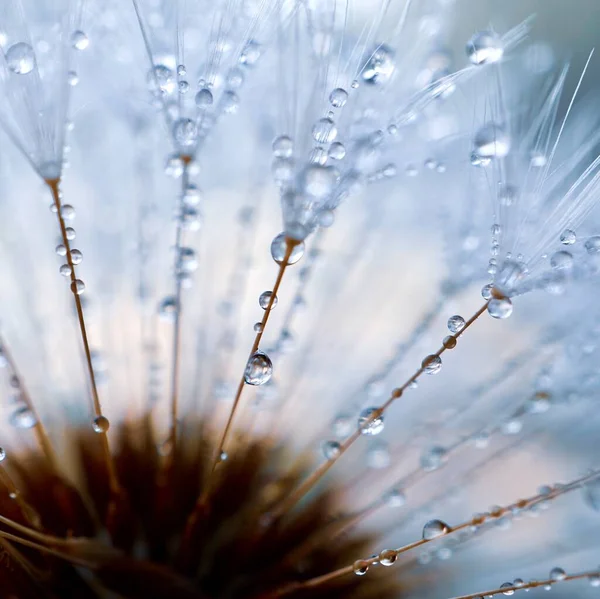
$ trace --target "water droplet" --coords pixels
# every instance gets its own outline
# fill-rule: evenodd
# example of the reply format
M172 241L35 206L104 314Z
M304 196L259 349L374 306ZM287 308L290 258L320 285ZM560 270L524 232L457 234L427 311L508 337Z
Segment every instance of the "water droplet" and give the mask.
M452 315L448 320L447 325L450 332L454 334L460 332L464 328L465 324L465 320L462 316L458 315Z
M246 44L242 51L240 55L239 62L247 67L251 67L254 66L260 57L261 53L261 49L259 43L253 40L249 40Z
M34 427L37 422L34 413L26 406L22 406L15 409L10 416L9 421L12 426L18 429L30 429Z
M521 588L520 587L524 586L525 583L524 583L523 579L519 578L515 578L513 582L513 586L517 587Z
M433 354L425 357L422 362L421 366L426 374L435 374L440 371L442 365L442 361L440 356Z
M420 463L422 469L427 472L432 472L444 466L448 458L446 449L440 446L434 446L425 451L421 456Z
M68 264L64 264L60 266L59 271L60 274L65 277L69 277L70 276L72 271L70 266Z
M560 242L564 245L571 245L575 243L577 239L576 233L572 230L568 229L566 229L561 233L560 238Z
M261 333L263 330L263 326L262 322L256 322L253 326L253 330L257 333Z
M354 562L353 566L353 570L356 575L361 576L365 575L367 572L369 568L369 562L365 560L358 560Z
M426 523L423 528L422 538L425 540L431 540L442 536L446 534L450 531L450 527L447 524L440 520L434 519Z
M319 143L330 143L335 140L337 133L337 128L334 122L331 118L323 118L318 120L313 127L312 132L313 139Z
M368 449L366 459L368 467L372 469L380 470L388 468L391 462L391 456L387 444L383 443L377 443L379 444L374 444Z
M325 441L322 446L323 454L327 460L335 459L340 453L340 444L335 441Z
M348 415L338 415L334 420L332 424L332 430L335 435L339 438L343 438L349 435L352 429L352 425L353 419Z
M72 33L71 38L71 43L73 47L78 50L84 50L88 48L89 44L89 39L85 33L81 30L77 30Z
M24 42L18 42L9 47L5 55L6 62L9 69L16 74L22 75L30 73L35 67L35 55L31 46Z
M182 80L178 82L178 90L180 94L185 94L189 91L190 87L189 82L185 80Z
M0 462L4 461L6 457L6 453L4 449L1 446L0 449Z
M202 88L196 93L195 98L195 102L197 107L201 109L205 109L213 104L213 95L211 91L206 88Z
M228 457L228 453L225 451L221 451L221 452L219 455L219 461L222 462L227 461Z
M221 101L221 106L224 113L229 114L234 114L237 110L240 102L239 97L236 92L231 90L227 90L223 95Z
M457 344L457 338L453 335L448 336L444 337L443 342L442 341L444 348L445 348L449 350L455 348Z
M487 309L488 313L494 318L499 319L506 319L512 314L513 308L512 301L508 298L493 298L488 301Z
M499 158L504 157L509 153L510 147L510 139L508 135L502 127L494 123L489 123L481 128L476 134L474 140L474 154L481 159Z
M285 258L287 248L286 237L285 233L281 233L273 239L271 246L271 255L275 262L282 264ZM289 265L297 263L303 256L305 247L303 241L295 244L288 259L288 263Z
M346 153L345 147L342 143L338 142L331 143L328 153L328 157L329 157L335 160L341 160L345 157Z
M272 145L272 149L274 156L284 158L288 158L292 156L293 152L293 141L288 135L282 135L275 138Z
M467 44L466 48L466 52L469 59L473 64L478 65L489 64L497 62L502 58L504 49L501 38L495 32L489 31L482 31L473 35Z
M67 84L73 87L77 85L79 81L79 77L75 71L69 71L67 75Z
M238 89L243 85L245 76L241 68L237 67L232 67L227 74L226 82L229 87L233 89Z
M397 555L396 551L387 549L389 550L384 550L380 552L379 557L379 561L381 565L386 566L392 566L397 559Z
M148 72L147 80L150 90L160 93L162 95L170 95L175 89L175 82L172 70L164 65L156 65Z
M545 392L536 392L533 396L528 399L525 404L525 410L529 413L535 414L538 413L543 413L547 412L550 408L551 404L550 399L550 395Z
M100 415L93 420L92 427L95 433L105 433L109 430L110 424L108 419L104 416Z
M513 585L511 582L506 582L500 585L500 589L505 588L506 589L510 587L510 589L502 592L503 595L510 596L514 594L514 590L512 589Z
M165 168L165 173L166 175L175 179L180 177L183 173L184 167L183 161L178 154L169 157L166 163Z
M264 384L269 381L272 375L273 369L272 363L268 355L260 351L256 351L248 360L244 374L244 379L247 384L255 386Z
M484 431L479 433L475 436L473 440L476 448L482 449L487 447L489 444L490 434Z
M590 586L595 587L600 587L600 575L596 574L593 574L588 577L588 579Z
M362 80L366 83L373 85L378 85L387 83L391 78L395 68L394 59L394 53L392 49L384 44L380 44L372 51L361 73Z
M348 93L342 88L336 88L330 93L329 100L331 105L337 108L342 107L346 104L348 97Z
M76 279L71 283L70 287L72 292L77 295L81 295L85 290L85 283L80 279Z
M186 118L181 118L176 120L172 130L173 138L178 147L185 149L190 149L197 143L198 131L196 124L192 119Z
M405 506L406 501L406 497L403 491L399 489L392 489L384 495L384 500L387 506L395 508Z
M592 236L585 241L584 246L588 254L592 255L595 254L600 253L600 236Z
M83 256L80 250L76 249L72 249L74 250L71 250L71 259L73 264L76 265L80 264L82 262Z
M66 256L67 252L66 247L62 244L60 244L56 246L55 251L58 256Z
M265 310L274 308L277 306L278 300L277 296L274 296L271 291L264 291L259 297L259 304L261 308ZM270 308L269 305L269 301L270 303L272 295L273 299Z
M558 251L553 254L550 260L550 264L552 268L559 270L568 270L572 268L573 264L573 257L571 253L566 251Z
M338 177L338 173L336 169L318 164L311 164L303 171L303 188L307 195L320 200L325 198L331 194L337 182Z
M517 418L514 418L507 421L502 424L502 430L503 434L508 435L516 435L520 433L522 429L523 425L522 421Z
M552 580L557 581L561 581L565 579L567 575L566 574L566 573L562 568L558 567L554 567L550 572L549 578Z
M361 433L361 434L371 436L377 435L383 431L384 427L384 420L378 408L370 407L365 409L360 413L358 421L358 427Z
M60 213L61 217L65 220L73 220L75 217L75 210L73 206L69 204L64 204L66 205L61 206Z
M177 302L175 297L169 296L162 300L159 306L158 311L159 317L164 320L169 321L174 321L177 310Z
M490 299L492 295L493 284L488 284L483 287L482 286L481 294L484 299Z

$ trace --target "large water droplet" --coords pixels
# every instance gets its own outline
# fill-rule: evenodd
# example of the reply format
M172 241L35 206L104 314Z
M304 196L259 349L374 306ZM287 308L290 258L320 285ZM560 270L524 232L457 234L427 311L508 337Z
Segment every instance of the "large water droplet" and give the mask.
M365 560L358 560L354 562L353 566L353 570L356 575L361 576L365 575L367 572L369 568L369 564L370 563Z
M247 384L255 386L262 385L269 381L272 375L273 369L272 363L268 355L260 351L256 351L248 360L244 374L244 379Z
M348 93L342 88L336 88L330 93L329 100L331 105L337 108L342 107L346 104L348 97Z
M559 567L555 567L551 569L549 577L552 580L557 581L561 581L565 579L567 575L566 576L566 572L561 568Z
M588 254L592 255L600 253L600 236L592 236L585 241L584 246Z
M447 524L440 520L435 519L431 520L424 525L423 530L422 536L424 540L431 540L446 534L450 531L450 527Z
M422 362L421 366L426 374L435 374L439 372L442 365L442 361L440 356L433 354L425 357Z
M563 245L571 245L575 243L577 238L576 234L573 230L567 229L566 229L561 233L560 238L560 240Z
M24 42L18 42L9 47L5 55L6 62L9 69L16 74L22 75L30 73L35 67L35 54L31 46Z
M499 319L506 319L512 314L513 308L512 301L508 298L492 298L488 303L487 309L489 314L494 318Z
M95 433L105 433L109 430L110 424L109 420L105 416L100 415L93 420L92 427Z
M358 427L361 433L361 434L371 436L377 435L383 431L384 427L384 420L378 408L370 407L363 410L360 414L358 420Z
M319 143L331 143L337 136L337 128L334 122L331 118L322 118L316 122L312 130L313 139Z
M73 47L78 50L85 50L89 45L89 39L85 33L81 30L77 30L72 33L71 38L71 43Z
M550 263L552 268L559 270L570 270L573 266L573 257L571 253L563 250L556 252L551 256Z
M264 291L259 297L259 304L261 308L265 310L274 308L277 306L278 300L277 296L274 296L271 305L269 309L269 303L273 295L271 291Z
M383 44L376 47L371 53L361 73L362 80L366 83L373 85L387 83L390 79L394 71L395 66L394 61L394 53L391 48Z
M482 31L473 35L467 44L466 48L466 52L469 59L473 64L478 65L488 64L497 62L502 58L504 49L501 38L495 32L489 31Z
M271 255L275 262L282 264L285 258L287 247L286 237L285 233L279 233L273 240L271 244ZM297 263L302 257L304 253L304 242L300 242L295 244L288 259L288 263L289 265Z
M384 550L380 552L379 557L379 561L381 565L386 566L390 566L394 564L397 559L397 552L393 550Z
M34 413L26 406L21 406L16 409L10 416L9 420L10 424L16 428L21 429L28 429L32 428L37 424Z
M278 136L273 142L272 147L274 156L284 158L288 158L292 156L293 152L293 141L289 136L285 135Z
M196 93L195 100L196 106L201 109L205 109L213 104L213 95L211 91L206 88L202 88Z

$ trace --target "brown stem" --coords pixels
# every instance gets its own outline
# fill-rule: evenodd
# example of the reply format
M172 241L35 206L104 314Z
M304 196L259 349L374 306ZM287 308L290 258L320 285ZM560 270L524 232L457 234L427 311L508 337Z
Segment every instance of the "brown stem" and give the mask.
M60 178L45 180L52 194L58 220L60 227L63 245L66 249L66 255L70 271L71 288L73 295L77 312L80 332L84 349L92 397L93 409L96 418L103 417L101 405L97 388L88 339L82 304L79 296L76 291L76 275L75 266L73 262L70 244L67 234L65 222L61 213L60 184ZM111 492L115 496L119 495L121 490L114 461L110 451L107 430L100 433L104 459L106 464Z
M319 466L305 480L273 510L272 517L277 520L294 507L322 478L361 435L361 429L354 432L341 443L338 453L333 457ZM404 391L421 377L426 370L423 365L408 379L401 386L394 389L385 403L371 414L370 419L362 426L366 426L371 422L381 417L394 401L403 395ZM488 302L485 302L471 317L460 331L453 336L456 341L487 309ZM449 347L445 344L432 355L440 357Z

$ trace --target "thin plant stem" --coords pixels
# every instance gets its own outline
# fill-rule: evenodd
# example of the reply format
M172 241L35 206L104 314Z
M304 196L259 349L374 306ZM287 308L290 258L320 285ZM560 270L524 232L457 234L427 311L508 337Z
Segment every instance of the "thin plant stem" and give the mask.
M73 262L70 244L64 219L61 213L60 182L59 178L45 180L52 194L58 220L60 227L63 245L66 249L66 255L70 271L71 288L73 295L77 312L80 332L84 349L92 397L93 409L96 418L103 417L101 404L98 392L89 344L81 299L76 290L77 280L75 266ZM109 484L112 494L116 496L121 494L121 487L119 482L115 463L110 451L107 430L99 432L101 440L104 459L107 469Z
M6 341L0 332L0 347L5 358L12 373L19 382L19 397L33 416L35 423L33 428L40 447L47 460L49 465L55 474L60 473L57 457L46 430L41 420L34 404L26 388L13 356Z
M491 512L484 514L478 514L454 527L448 527L444 533L431 538L422 538L392 551L392 557L395 561L399 556L411 550L437 540L450 534L474 527L479 527L486 522L496 520L516 510L524 510L543 502L552 500L569 492L580 488L587 483L600 477L600 471L593 471L563 486L556 487L547 493L539 493L526 499L521 499L503 507L493 508ZM361 568L366 568L379 563L379 555L365 559L359 559L354 564L346 566L320 576L300 582L294 582L276 590L267 596L274 598L284 596L296 591L314 588L355 572L356 563L360 563ZM478 597L480 594L466 596L470 598Z
M358 428L342 442L336 455L320 465L292 492L276 507L271 514L272 519L279 519L290 510L311 490L342 456L362 435L362 429ZM373 412L363 426L367 426L382 416L387 409L393 404L395 400L401 397L406 389L420 378L426 371L426 366L421 366L416 372L399 387L394 389L385 403ZM487 300L466 322L463 328L453 336L457 339L486 311L488 304ZM450 347L445 343L433 355L439 357Z

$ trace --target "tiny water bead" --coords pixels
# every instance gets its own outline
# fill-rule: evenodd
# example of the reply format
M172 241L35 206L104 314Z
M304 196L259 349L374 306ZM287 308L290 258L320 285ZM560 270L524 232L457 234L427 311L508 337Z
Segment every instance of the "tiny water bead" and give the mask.
M565 571L562 568L558 567L554 567L550 572L549 578L552 580L557 581L561 581L565 579L567 575Z
M198 129L195 122L191 119L187 118L181 118L176 120L173 126L172 132L174 141L181 149L189 149L196 145L198 135Z
M289 136L285 135L280 135L274 139L272 145L272 149L274 156L284 158L288 158L292 156L293 152L293 140Z
M329 100L333 107L338 108L342 107L346 104L348 97L347 91L342 88L336 88L330 93Z
M365 560L358 560L354 562L353 567L353 571L356 575L361 576L365 575L367 572L369 568L369 562Z
M384 550L380 552L379 556L379 563L384 566L388 567L393 565L397 559L397 552L393 550L387 549L389 550Z
M88 48L89 44L89 39L85 33L81 30L77 30L72 33L71 38L71 43L72 47L78 50L84 50Z
M509 298L503 297L505 298L493 298L488 302L487 309L488 313L494 318L499 319L504 319L508 318L512 314L513 308L512 302Z
M394 51L388 46L384 44L378 44L371 53L361 73L362 80L366 83L372 85L379 85L387 83L391 78L395 68L394 57ZM352 86L354 88L354 81Z
M422 362L421 366L426 374L435 374L439 372L442 365L442 361L440 356L432 354L425 357Z
M473 152L478 158L483 159L502 158L508 155L511 146L510 139L504 128L497 124L493 123L489 123L478 130L474 138L474 147Z
M264 328L262 322L256 322L253 326L253 330L257 333L262 333L262 332Z
M462 316L458 315L452 315L448 320L447 325L450 332L454 334L460 332L464 328L465 324L465 320Z
M592 236L585 241L584 246L588 254L592 255L600 253L600 236Z
M175 90L175 81L173 73L171 69L164 65L159 65L154 66L148 73L147 79L149 87L151 91L157 92L161 95L169 95Z
M273 239L271 246L271 255L275 262L279 264L282 264L285 258L287 251L287 237L285 233L281 233ZM297 263L303 256L305 247L304 242L300 241L299 243L295 243L288 259L287 264L290 265Z
M33 48L28 44L24 42L17 42L8 48L5 55L6 64L11 71L19 75L24 75L30 73L35 67L35 54Z
M476 65L480 65L489 64L497 62L502 58L504 50L502 41L499 35L492 31L483 31L475 33L467 44L466 49L467 56L471 62Z
M313 139L319 143L330 143L334 141L338 132L333 119L325 117L317 121L313 127L312 132Z
M406 496L402 490L398 489L392 489L385 494L383 499L386 505L390 507L396 508L404 506L406 502Z
M263 385L269 381L272 375L273 367L271 360L266 353L257 350L248 360L244 374L244 379L247 384L255 386Z
M426 472L432 472L442 467L447 461L448 457L446 449L440 446L434 446L425 451L422 455L420 461L421 468Z
M270 291L264 291L259 297L259 304L261 308L265 310L274 308L277 306L278 300L277 296L273 296L273 293ZM269 305L270 301L271 303L270 307Z
M573 268L573 255L569 252L564 250L555 252L551 257L550 264L553 269L562 270L567 270Z
M201 109L205 109L212 105L214 100L212 92L206 88L201 88L196 94L194 100L197 107Z
M576 234L573 230L565 229L560 236L560 242L564 245L572 245L576 242L577 238Z
M227 452L226 451L222 451L219 455L219 461L222 462L227 461L228 457L229 457Z
M6 457L6 453L4 449L1 446L0 449L0 462L4 461Z
M162 300L157 311L162 320L174 321L177 310L177 300L173 297L169 296Z
M71 283L70 287L72 292L77 295L81 295L85 290L86 287L84 282L80 279L76 279Z
M510 596L514 594L513 583L509 582L506 582L500 585L500 589L509 589L507 590L502 592L503 595Z
M67 75L67 83L71 86L73 87L77 85L79 81L79 77L75 71L69 71Z
M77 249L73 249L72 251L71 249L71 258L73 265L77 265L81 263L83 259L83 256L81 251Z
M331 144L331 145L328 151L328 157L337 160L341 160L345 157L346 153L345 146L340 142L335 142Z
M375 436L382 432L384 428L384 420L380 410L374 407L370 407L363 410L360 414L358 420L358 427L362 435Z
M324 457L329 460L338 457L340 454L340 443L335 441L327 441L322 444L322 449Z
M106 433L110 427L110 423L108 419L104 416L101 415L94 418L92 425L94 432L99 433Z
M435 519L429 521L424 525L422 535L423 540L431 540L442 536L450 532L450 528L447 524L440 520Z
M240 55L239 62L245 66L250 67L254 66L259 59L261 55L261 48L259 43L254 40L249 40L246 44L242 51Z

